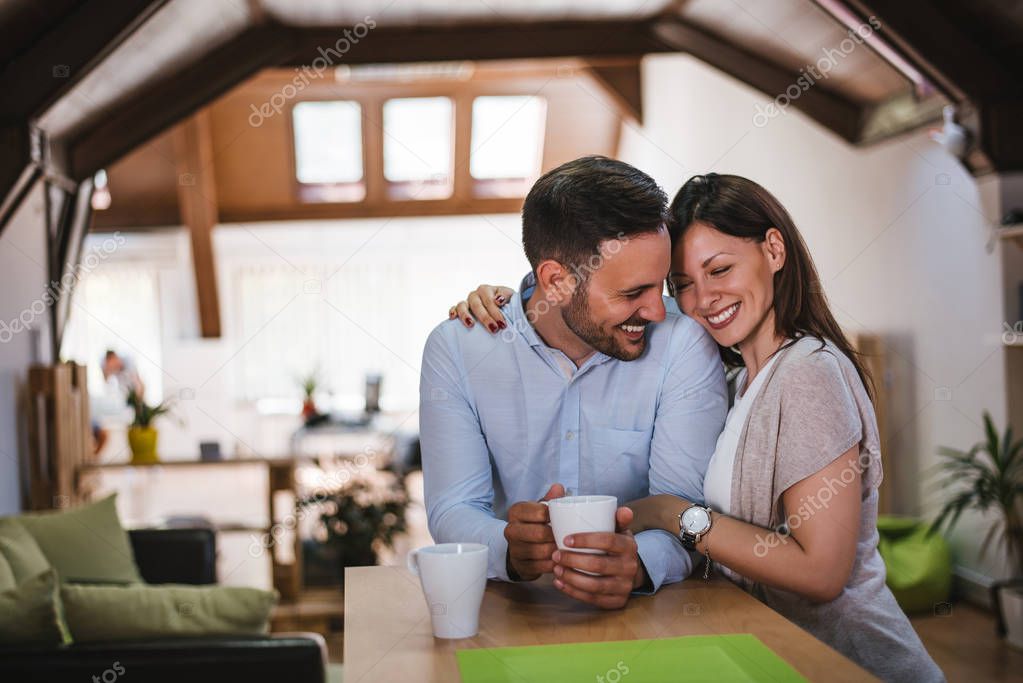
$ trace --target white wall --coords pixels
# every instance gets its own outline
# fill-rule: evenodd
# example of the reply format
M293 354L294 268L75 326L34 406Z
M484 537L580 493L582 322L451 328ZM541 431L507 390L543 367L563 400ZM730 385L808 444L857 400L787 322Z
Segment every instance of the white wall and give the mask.
M754 126L753 115L769 98L688 56L651 56L643 62L645 126L624 129L620 157L653 175L671 195L692 175L713 171L746 176L766 186L788 208L808 244L839 322L852 331L865 330L883 335L888 350L892 445L885 455L888 476L895 477L896 511L906 514L933 514L933 485L924 480L924 469L935 463L937 446L968 447L982 438L981 413L987 409L1002 426L1006 420L1004 353L998 342L1003 320L999 244L991 254L986 248L999 209L995 181L978 182L921 131L864 149L854 148L792 108L761 127ZM979 519L967 519L953 536L953 547L960 564L992 577L1004 571L993 558L983 563L977 557Z
M0 288L0 515L13 514L21 509L19 481L19 446L25 434L18 418L18 397L26 378L28 366L34 361L49 362L49 313L37 314L47 284L45 230L42 192L38 185L0 236L0 270L3 279Z

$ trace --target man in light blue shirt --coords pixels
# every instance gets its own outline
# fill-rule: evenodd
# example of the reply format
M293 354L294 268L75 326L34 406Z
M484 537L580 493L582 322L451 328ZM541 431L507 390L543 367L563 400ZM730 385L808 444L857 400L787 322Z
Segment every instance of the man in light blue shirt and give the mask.
M728 402L718 348L702 328L660 295L670 260L664 194L652 179L628 164L600 157L586 157L558 167L536 182L523 207L523 243L533 269L531 285L502 309L510 325L497 335L450 320L438 326L427 340L422 364L420 418L426 503L431 533L437 542L480 542L490 547L488 577L503 580L527 580L552 571L558 588L572 597L607 608L622 607L632 592L649 592L688 576L692 561L676 537L658 529L632 536L624 531L632 512L618 510L619 532L605 535L598 548L607 554L578 556L597 577L580 573L560 561L540 498L561 495L609 494L621 503L662 492L701 502L703 477L723 424Z

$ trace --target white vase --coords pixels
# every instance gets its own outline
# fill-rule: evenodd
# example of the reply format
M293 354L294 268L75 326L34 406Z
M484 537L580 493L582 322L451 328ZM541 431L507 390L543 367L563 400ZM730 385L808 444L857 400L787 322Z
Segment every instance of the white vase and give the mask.
M1002 613L1006 627L1006 639L1009 645L1023 651L1023 589L1015 588L1003 588L1000 597Z

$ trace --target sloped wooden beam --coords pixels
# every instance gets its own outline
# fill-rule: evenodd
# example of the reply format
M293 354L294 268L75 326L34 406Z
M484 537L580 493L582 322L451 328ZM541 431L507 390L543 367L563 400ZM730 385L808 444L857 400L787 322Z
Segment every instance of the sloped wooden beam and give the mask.
M214 174L212 136L209 112L204 108L180 125L175 135L178 177L178 195L182 220L190 232L201 336L205 338L219 338L221 334L220 314L215 261L211 233L218 220L218 209Z
M1023 84L1008 66L1002 64L980 44L966 35L953 21L943 16L933 2L922 0L843 0L844 4L857 16L864 19L874 15L881 25L878 34L952 99L961 99L965 96L976 101L1019 96L1023 93Z
M0 156L0 236L28 193L42 172L31 160L30 145L27 126L12 125L10 126L0 126L0 149L5 150Z
M941 11L941 7L923 0L841 0L851 13L860 18L875 16L881 25L878 34L941 91L957 104L967 104L966 109L975 109L975 121L979 130L978 147L966 162L975 175L988 171L1013 172L1023 170L1023 136L1019 132L1019 123L1023 110L1023 68L1018 64L1003 63Z
M53 358L59 357L65 330L71 311L70 306L79 277L65 278L67 274L72 274L80 262L83 243L91 218L91 200L93 188L93 179L85 179L75 190L59 189L63 206L55 232L48 241L50 281L62 283L56 290L56 299L49 304L52 328L51 339ZM51 193L51 188L47 187L46 191Z
M652 28L659 39L676 51L688 53L773 98L783 94L791 86L796 84L800 74L770 61L756 53L721 39L705 31L674 18L666 18L657 22ZM859 105L818 83L801 93L798 98L791 99L791 105L850 143L857 143L859 136L859 123L863 112Z
M13 58L0 72L0 91L10 95L0 99L0 119L27 119L39 113L66 92L151 17L168 0L88 0L79 3L48 31L37 38L30 48Z
M157 11L168 0L88 0L76 3L71 12L58 5L46 9L60 12L63 16L39 36L35 36L27 49L17 50L0 70L0 99L0 148L5 150L0 162L0 233L24 198L26 190L41 173L31 166L29 151L29 121L68 91ZM35 27L38 21L26 15L22 20L23 27ZM41 5L28 10L15 7L13 11L33 13L42 12Z
M591 64L587 69L588 73L602 86L607 93L616 103L621 111L635 122L642 125L643 119L642 85L640 60L636 59L630 63L620 64Z
M68 142L68 174L77 180L93 174L160 132L181 120L264 67L278 64L295 51L292 32L274 22L250 26L234 38L176 70L160 82L143 84L136 92L128 93L108 114L98 117L94 125L75 134Z

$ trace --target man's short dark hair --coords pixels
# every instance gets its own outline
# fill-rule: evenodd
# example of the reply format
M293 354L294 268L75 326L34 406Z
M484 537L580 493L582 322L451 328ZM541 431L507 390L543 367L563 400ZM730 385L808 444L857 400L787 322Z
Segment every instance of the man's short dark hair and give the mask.
M665 225L668 218L666 194L651 177L629 164L602 156L586 156L564 164L548 172L534 184L525 200L522 213L524 251L534 270L543 260L552 259L569 267L578 266L595 254L599 254L599 246L603 241L657 231Z

